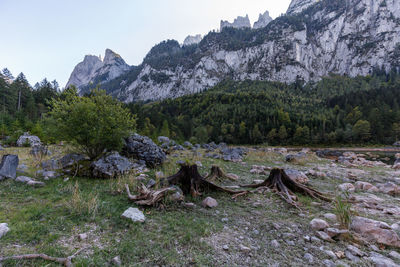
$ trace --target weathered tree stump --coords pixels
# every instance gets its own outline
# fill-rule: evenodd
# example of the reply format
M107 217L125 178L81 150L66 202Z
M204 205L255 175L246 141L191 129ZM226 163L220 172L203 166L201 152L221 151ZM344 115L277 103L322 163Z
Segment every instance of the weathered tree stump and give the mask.
M276 169L271 170L269 177L263 182L258 184L242 185L240 187L253 188L264 188L272 190L273 192L277 194L287 202L292 205L298 207L298 199L295 193L299 193L303 195L308 196L314 199L318 199L329 202L332 200L324 194L302 184L298 183L293 180L287 175L283 169Z

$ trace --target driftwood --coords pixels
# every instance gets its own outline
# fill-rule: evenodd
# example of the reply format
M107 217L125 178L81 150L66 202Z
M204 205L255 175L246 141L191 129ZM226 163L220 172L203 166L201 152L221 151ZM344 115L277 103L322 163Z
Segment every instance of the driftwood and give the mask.
M171 187L163 188L156 190L151 190L142 184L141 185L138 189L139 194L137 195L133 195L130 193L129 186L125 185L129 200L133 200L136 204L144 206L155 206L167 196L174 193L178 192L177 188Z
M234 181L238 180L233 176L229 174L226 174L220 167L216 165L212 165L211 171L212 172L203 179L206 179L208 181L217 181L221 182L225 179L228 179Z
M308 196L312 198L330 202L332 200L324 194L302 184L298 183L293 180L287 175L283 169L276 169L271 170L269 177L263 182L258 184L241 185L241 187L249 188L266 189L271 190L278 195L287 202L293 206L298 207L298 199L295 193L299 193L303 195Z
M76 257L79 253L86 249L87 248L82 248L72 255L68 257L64 258L55 257L49 256L45 254L29 254L19 255L4 257L0 257L0 266L3 261L10 260L20 260L41 259L56 262L65 266L66 267L72 267L72 259Z

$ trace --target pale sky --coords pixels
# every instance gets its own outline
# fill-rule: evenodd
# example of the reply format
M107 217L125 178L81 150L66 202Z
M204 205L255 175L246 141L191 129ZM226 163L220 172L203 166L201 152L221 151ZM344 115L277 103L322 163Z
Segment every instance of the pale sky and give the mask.
M273 18L285 13L291 0L134 0L0 0L0 23L1 27L0 52L0 68L8 67L15 77L21 72L25 74L32 85L46 77L49 80L57 80L62 88L64 87L75 65L83 60L84 55L88 54L104 56L104 49L109 48L121 55L129 65L138 65L153 46L166 39L174 39L182 43L186 35L205 34L214 29L219 29L220 20L233 21L234 17L248 15L252 24L258 19L258 15L268 10Z

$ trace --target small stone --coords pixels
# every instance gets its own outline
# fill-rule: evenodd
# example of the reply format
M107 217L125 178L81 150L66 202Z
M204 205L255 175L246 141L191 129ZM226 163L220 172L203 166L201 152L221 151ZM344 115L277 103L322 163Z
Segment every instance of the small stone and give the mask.
M360 258L356 256L353 255L350 251L346 250L345 253L346 258L353 262L359 262Z
M295 246L295 242L291 240L286 240L286 243L291 246Z
M339 191L340 190L346 192L354 192L355 190L355 188L353 184L349 183L345 183L338 186Z
M347 250L353 254L353 255L361 257L366 256L367 254L363 252L359 249L356 247L352 245L348 245L347 248Z
M222 248L224 249L222 250L228 251L229 250L229 246L228 245L224 245Z
M335 214L329 213L327 213L323 215L325 219L329 220L330 221L336 222L337 220L337 216Z
M316 236L325 241L331 242L334 242L333 238L332 240L331 238L327 233L320 231L319 230L316 234L318 235Z
M86 240L88 236L87 235L86 233L82 233L84 234L80 234L79 233L78 238L80 241Z
M0 238L4 236L8 231L9 233L10 228L9 230L8 225L7 223L0 223Z
M245 246L241 244L240 243L239 247L241 251L247 253L251 252L251 249L250 248Z
M145 221L145 217L142 211L138 210L140 209L129 207L122 215L122 217L128 219L132 220L134 222L143 222Z
M336 264L330 260L327 259L323 261L323 266L326 267L336 267Z
M307 242L311 242L311 240L310 236L306 235L307 236L303 236L304 241Z
M228 222L230 220L227 218L222 218L221 221L224 222Z
M325 232L332 238L336 237L342 234L345 234L349 232L348 230L342 230L335 228L328 228L324 230L326 231Z
M326 255L333 259L337 259L337 257L335 253L334 252L329 250L326 250L324 251Z
M205 208L213 208L218 206L218 202L214 199L210 197L205 198L202 202L202 206Z
M399 253L395 251L391 251L389 254L390 257L395 259L400 260L400 254Z
M310 223L310 225L312 229L317 231L322 230L323 230L329 227L329 224L325 221L321 219L313 219Z
M66 178L65 177L63 181L65 182L68 182L69 180L69 178L67 177Z
M314 243L321 243L321 239L318 238L314 236L311 237L311 242Z
M189 202L190 203L184 203L183 205L187 208L194 208L197 206L193 203Z
M395 263L390 259L380 254L375 252L371 252L370 255L370 257L368 259L376 265L374 266L383 267L395 267L399 266L399 265Z
M276 240L272 240L271 242L271 246L275 248L279 248L280 247L280 243Z
M112 263L117 266L121 266L122 265L121 261L120 256L117 256L112 259Z
M314 262L314 258L313 255L309 254L311 253L307 253L304 255L304 259L309 263L310 263L310 264Z

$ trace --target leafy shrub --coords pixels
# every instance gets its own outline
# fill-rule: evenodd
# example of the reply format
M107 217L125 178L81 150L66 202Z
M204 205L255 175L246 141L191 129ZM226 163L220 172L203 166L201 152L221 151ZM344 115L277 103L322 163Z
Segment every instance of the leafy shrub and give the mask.
M128 109L124 108L121 103L108 96L104 91L96 90L92 91L88 96L79 97L75 88L67 90L59 99L53 99L51 103L51 111L49 112L50 118L56 125L55 134L67 141L70 141L92 159L102 155L105 150L115 150L119 151L123 145L123 138L127 137L135 129L135 120Z

